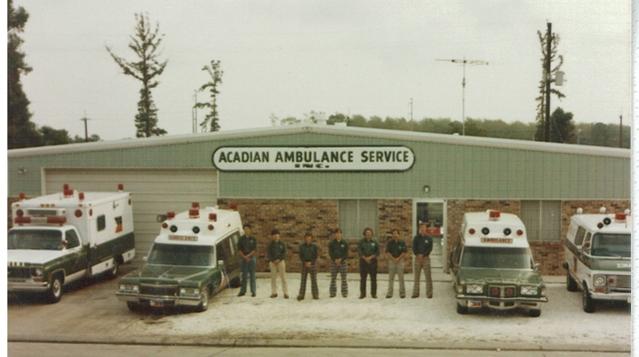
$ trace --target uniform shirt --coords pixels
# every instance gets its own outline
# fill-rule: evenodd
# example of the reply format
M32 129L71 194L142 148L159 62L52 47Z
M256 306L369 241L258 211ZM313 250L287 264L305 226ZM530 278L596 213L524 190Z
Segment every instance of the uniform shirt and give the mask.
M256 240L254 237L250 237L245 235L241 237L240 238L238 244L240 251L245 255L247 255L256 250L257 244Z
M299 252L300 258L302 262L313 262L317 259L318 255L318 246L313 243L308 244L304 243L300 245Z
M281 241L271 241L267 248L267 260L270 261L280 260L284 260L286 256L286 245Z
M329 243L329 255L332 260L341 259L346 259L348 256L348 243L342 239L338 241L336 239L332 239Z
M427 256L431 253L433 246L432 238L429 236L422 236L418 234L414 237L413 242L413 253L416 255L422 255Z
M373 239L369 240L365 239L367 238L363 238L359 241L358 246L358 250L360 257L377 256L379 255L379 245L376 240Z
M392 239L387 242L386 247L386 252L390 253L394 258L396 258L407 251L406 243L402 240L396 240Z

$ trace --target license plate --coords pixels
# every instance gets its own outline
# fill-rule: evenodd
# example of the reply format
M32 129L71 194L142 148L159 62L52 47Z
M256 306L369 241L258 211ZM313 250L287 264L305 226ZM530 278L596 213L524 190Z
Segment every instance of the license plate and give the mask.
M476 308L483 306L481 305L483 304L479 301L469 301L468 303L469 307Z
M150 302L150 306L155 307L162 307L164 306L164 302L160 301L156 301L152 300Z

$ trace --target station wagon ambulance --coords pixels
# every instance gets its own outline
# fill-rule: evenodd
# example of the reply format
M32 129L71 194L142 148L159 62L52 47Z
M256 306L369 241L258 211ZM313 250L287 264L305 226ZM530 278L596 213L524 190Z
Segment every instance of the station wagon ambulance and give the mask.
M167 217L146 258L146 262L142 268L123 277L119 283L119 289L116 294L119 300L126 302L129 309L134 311L141 307L149 306L153 308L180 306L193 306L199 311L207 310L210 297L229 285L239 286L240 263L237 244L242 233L241 217L237 211L220 209L216 207L199 208L199 204L194 202L190 210L177 214L168 211Z
M73 190L65 184L62 192L25 200L24 194L20 194L20 201L12 204L13 227L8 231L8 292L23 293L27 292L46 293L51 302L59 302L63 293L63 286L79 279L104 274L115 277L121 264L131 261L135 255L134 229L130 194L122 191L124 186L118 185L119 192L80 192Z
M582 210L578 209L577 214L572 216L566 239L564 239L565 261L562 266L567 270L567 290L572 291L582 290L582 307L584 311L590 313L595 311L595 301L600 300L613 300L630 302L631 292L631 218L628 211L614 214L582 214Z
M525 225L516 215L491 210L484 212L464 213L460 242L452 252L452 270L454 274L453 284L456 295L458 313L465 314L470 310L485 308L503 310L519 308L527 310L530 317L538 317L541 313L541 303L549 301L545 295L545 286L533 260L527 239Z

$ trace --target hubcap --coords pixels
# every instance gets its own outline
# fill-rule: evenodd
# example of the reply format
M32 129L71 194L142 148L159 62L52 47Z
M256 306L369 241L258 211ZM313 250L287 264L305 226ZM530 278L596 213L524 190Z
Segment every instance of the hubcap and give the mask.
M53 282L53 288L52 286L53 293L56 297L59 296L61 288L59 279L58 281L56 278Z

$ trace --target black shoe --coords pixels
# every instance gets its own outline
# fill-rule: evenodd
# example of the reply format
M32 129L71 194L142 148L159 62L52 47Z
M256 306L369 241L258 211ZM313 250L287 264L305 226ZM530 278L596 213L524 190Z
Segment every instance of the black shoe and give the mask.
M343 296L343 298L347 298L347 294L341 295Z
M362 294L362 295L359 296L359 299L364 299L366 296Z
M284 296L284 299L288 299L289 297L286 293Z
M412 295L411 298L417 298L420 296L418 295Z
M299 296L297 298L298 301L302 301L304 298L305 297Z
M329 298L333 298L337 295L333 294L329 296L331 297Z
M400 298L403 299L405 298L405 295L400 295Z
M252 297L256 297L256 293L252 293L251 295Z
M387 300L388 299L392 298L392 295L386 295Z
M432 299L433 297L433 295L431 294L427 296L428 299Z
M237 296L240 297L245 295L245 292L240 292L240 294L239 292Z
M270 298L275 298L279 295L275 294L272 294L271 293Z
M320 298L317 296L313 296L314 301L315 300L318 300Z
M374 300L375 299L377 298L376 294L371 294L371 296Z

